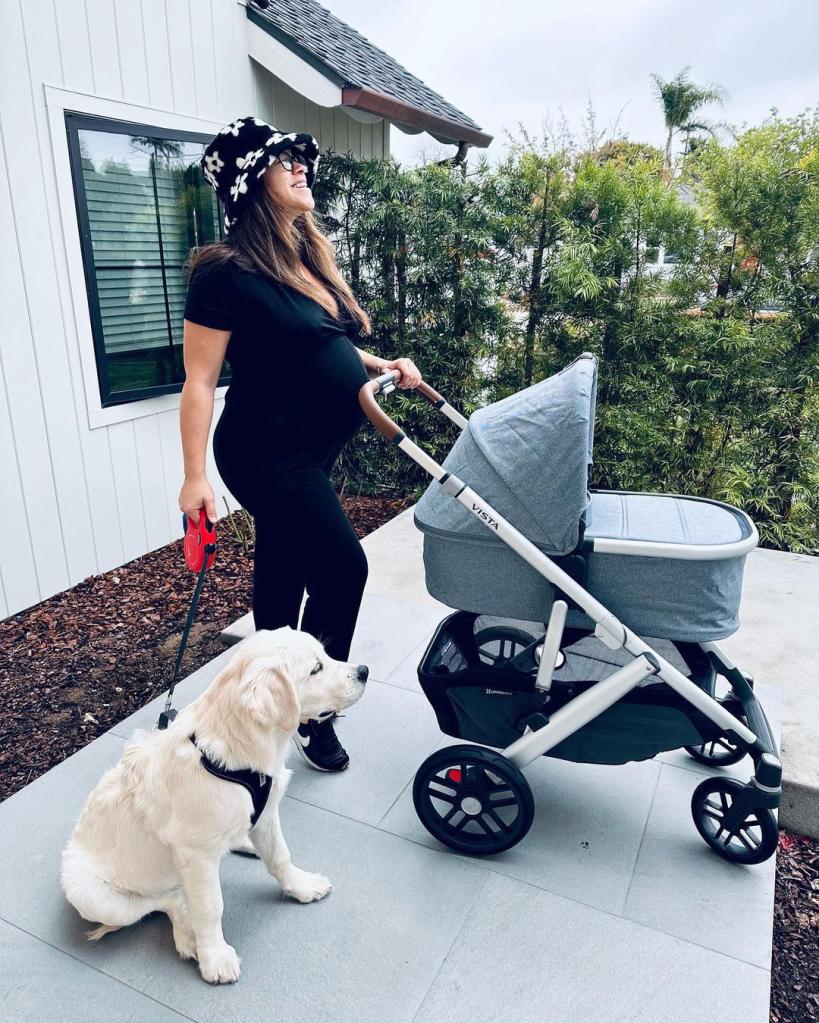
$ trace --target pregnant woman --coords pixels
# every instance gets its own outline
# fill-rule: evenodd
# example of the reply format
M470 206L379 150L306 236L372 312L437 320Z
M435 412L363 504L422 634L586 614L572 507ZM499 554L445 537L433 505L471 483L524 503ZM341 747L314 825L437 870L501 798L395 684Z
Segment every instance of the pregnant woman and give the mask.
M213 413L215 388L225 357L231 366L231 380L213 438L214 459L222 479L238 503L252 515L255 526L252 610L256 629L300 628L320 639L331 657L347 660L368 571L366 556L329 479L336 456L366 420L358 400L359 389L369 378L367 371L399 370L398 387L413 388L423 379L413 362L405 357L387 361L355 347L354 339L371 334L370 322L338 270L332 244L315 223L311 189L319 161L318 143L309 133L283 133L253 116L239 118L222 128L202 155L204 175L224 205L226 238L193 251L184 316L184 382L179 413L185 476L178 507L197 521L201 509L216 522L216 499L205 474L206 449ZM350 763L329 719L301 724L293 740L309 765L324 771L342 771ZM308 595L299 627L298 615L305 589Z

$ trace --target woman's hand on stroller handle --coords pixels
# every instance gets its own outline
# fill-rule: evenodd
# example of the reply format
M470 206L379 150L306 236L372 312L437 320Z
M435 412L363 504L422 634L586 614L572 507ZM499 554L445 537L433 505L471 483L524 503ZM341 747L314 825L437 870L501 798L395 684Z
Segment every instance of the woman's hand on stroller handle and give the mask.
M382 376L389 371L398 372L394 383L403 390L417 387L422 381L422 375L412 360L408 358L402 357L392 360L383 360L379 366L378 375Z
M400 379L398 370L389 368L387 372L372 378L359 389L359 401L363 411L370 421L387 440L399 443L405 438L404 432L379 406L375 398L378 394L387 394L395 389L396 380ZM448 403L442 395L421 379L413 388L420 395L452 421L462 430L467 426L467 419ZM422 464L431 472L430 466L440 467L412 443L409 454L417 461L423 456ZM409 362L411 360L396 360Z
M359 402L366 416L387 440L398 441L405 436L400 428L380 407L375 399L376 395L389 393L395 389L396 381L400 379L400 370L391 369L362 385L359 391ZM428 384L422 380L412 388L431 404L440 409L446 404L444 398Z

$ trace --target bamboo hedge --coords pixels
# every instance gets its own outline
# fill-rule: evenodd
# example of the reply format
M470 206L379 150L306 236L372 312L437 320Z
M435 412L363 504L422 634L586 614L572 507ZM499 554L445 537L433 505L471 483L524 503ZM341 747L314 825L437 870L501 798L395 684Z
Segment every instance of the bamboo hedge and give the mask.
M601 359L592 486L691 494L723 500L747 510L758 526L764 547L817 554L819 511L819 112L810 111L789 120L773 116L760 126L734 133L729 142L712 139L695 150L673 181L663 172L662 154L650 146L616 139L594 149L579 149L570 137L512 140L502 161L493 168L481 154L473 166L436 164L404 170L394 159L361 161L347 154L325 153L315 195L324 228L336 244L339 266L373 321L373 335L365 347L385 357L409 356L430 383L466 414L555 372L585 349ZM421 495L430 477L372 430L362 430L342 455L337 471L346 492ZM386 399L391 416L440 461L455 439L456 429L439 413L400 389ZM670 260L661 267L651 261L659 250Z

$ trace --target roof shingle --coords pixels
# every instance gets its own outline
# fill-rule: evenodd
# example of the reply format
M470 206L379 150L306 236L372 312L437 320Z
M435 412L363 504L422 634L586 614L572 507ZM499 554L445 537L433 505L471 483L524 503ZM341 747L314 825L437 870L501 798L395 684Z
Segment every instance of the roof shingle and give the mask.
M348 85L369 88L436 115L480 131L478 124L409 72L393 58L314 0L271 0L264 11L247 5L248 17L340 86Z

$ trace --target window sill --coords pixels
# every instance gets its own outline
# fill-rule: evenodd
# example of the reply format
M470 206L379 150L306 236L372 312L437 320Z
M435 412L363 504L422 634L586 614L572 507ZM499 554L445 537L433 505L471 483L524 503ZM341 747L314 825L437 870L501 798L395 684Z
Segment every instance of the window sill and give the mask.
M152 416L179 408L181 397L180 393L167 394L108 407L88 409L88 416L89 426L91 430L109 426L113 424L134 420L148 416ZM223 398L229 385L221 385L216 388L214 394L215 401Z

